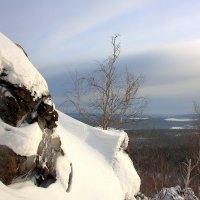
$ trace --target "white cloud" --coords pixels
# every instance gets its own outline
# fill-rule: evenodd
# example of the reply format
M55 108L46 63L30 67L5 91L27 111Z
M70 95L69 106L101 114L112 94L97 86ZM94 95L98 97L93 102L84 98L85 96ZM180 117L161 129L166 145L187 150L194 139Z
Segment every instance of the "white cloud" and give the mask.
M37 48L34 57L41 58L50 57L56 52L63 48L64 44L66 49L69 41L75 36L79 34L99 26L99 25L107 22L112 19L120 16L131 11L149 4L156 0L143 0L139 1L135 0L128 0L118 1L114 0L106 1L107 0L100 1L94 0L96 1L90 1L90 3L85 6L83 4L84 2L77 1L72 3L78 7L82 6L81 10L79 7L80 13L74 7L74 13L68 12L66 7L66 16L58 21L56 23L55 29L51 30L45 38L41 42ZM84 47L79 47L82 48Z
M160 84L152 86L144 86L142 89L141 93L146 96L151 97L168 97L172 98L177 96L178 97L186 97L190 96L192 99L196 97L194 96L199 96L199 91L200 79L198 78L194 79L190 79L186 81L184 80L176 82L171 82L164 84Z
M142 89L141 93L146 96L150 97L159 98L169 97L173 98L180 97L189 97L192 99L199 98L200 72L200 59L199 55L200 49L200 39L197 39L188 41L183 41L162 45L157 47L152 50L143 52L144 56L139 58L147 61L143 64L142 62L143 71L146 81L145 85ZM153 55L153 61L148 58L148 54ZM141 50L140 54L141 56L142 52Z

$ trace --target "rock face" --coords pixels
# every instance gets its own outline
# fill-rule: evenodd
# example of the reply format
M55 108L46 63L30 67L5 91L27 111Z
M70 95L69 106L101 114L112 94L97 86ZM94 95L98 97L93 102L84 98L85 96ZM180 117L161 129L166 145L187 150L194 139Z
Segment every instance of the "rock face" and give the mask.
M8 39L2 34L0 32L0 118L4 123L13 127L25 127L37 122L42 131L42 138L39 144L36 154L32 155L20 155L12 149L12 145L10 145L9 140L5 142L5 131L12 131L12 129L4 128L4 135L0 133L0 180L5 184L10 184L13 182L24 180L28 178L35 178L35 183L45 187L56 180L56 161L58 157L64 155L64 154L61 148L61 142L59 137L54 135L54 129L57 127L56 122L58 119L58 114L55 110L46 84L42 77L33 67L19 45L17 46ZM4 143L2 138L4 136Z
M17 176L18 172L18 163L20 163L24 162L24 157L22 156L17 155L15 152L6 146L2 145L0 145L0 180L5 184L10 184L12 182L13 178L13 177Z

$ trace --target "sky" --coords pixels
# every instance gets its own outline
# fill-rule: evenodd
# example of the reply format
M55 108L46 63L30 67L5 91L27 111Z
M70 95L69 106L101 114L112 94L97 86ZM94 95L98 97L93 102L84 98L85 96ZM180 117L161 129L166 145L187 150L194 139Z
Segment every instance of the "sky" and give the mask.
M193 101L200 102L200 11L200 0L170 0L166 1L162 0L77 0L70 1L66 0L36 0L32 1L22 0L0 0L1 9L0 14L0 31L15 42L20 44L28 54L31 61L47 80L53 98L57 106L63 103L66 90L66 85L69 84L69 72L76 70L81 73L95 69L97 61L103 61L110 55L111 51L110 41L112 35L117 33L120 35L121 51L119 63L120 67L127 66L129 70L138 75L142 74L146 79L140 90L140 94L148 99L148 104L145 109L145 113L158 114L185 114L193 112Z

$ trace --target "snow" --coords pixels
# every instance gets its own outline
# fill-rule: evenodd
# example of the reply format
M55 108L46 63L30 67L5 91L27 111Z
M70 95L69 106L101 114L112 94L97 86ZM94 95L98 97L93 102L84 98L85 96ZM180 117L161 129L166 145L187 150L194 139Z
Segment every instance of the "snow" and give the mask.
M141 120L148 120L150 118L142 117L136 117L134 118L130 118L128 119Z
M114 166L114 170L116 174L120 181L121 186L124 194L125 194L125 199L130 200L128 199L132 199L133 195L133 194L137 194L139 191L140 186L141 182L139 177L135 169L131 160L127 154L122 151L119 151L116 156L115 159Z
M178 130L183 129L185 128L183 127L173 127L169 128L172 129L177 130L178 128Z
M2 72L8 75L0 78L2 79L9 82L13 84L16 84L20 86L23 86L30 91L35 100L43 95L48 95L48 87L46 82L42 76L40 74L33 66L22 50L15 44L0 32L0 75Z
M15 200L22 199L33 200L37 199L60 200L68 199L69 200L103 200L131 200L135 199L134 196L139 190L140 186L140 179L129 157L124 151L128 143L128 138L126 132L112 130L104 131L98 128L91 127L72 118L60 112L59 113L59 119L58 126L55 130L55 134L61 136L62 146L68 157L60 157L57 161L57 168L58 180L47 188L41 188L37 187L30 181L22 183L18 183L7 186L0 184L0 200L6 200L4 199ZM70 193L66 191L66 181L69 176L69 162L72 162L73 173ZM31 127L28 133L35 132L35 128ZM16 129L12 129L13 132Z
M69 177L71 170L69 163L68 156L67 158L66 153L64 157L63 155L61 158L61 156L57 159L56 168L57 179L58 179L65 189L66 191L68 187Z
M184 118L167 118L163 120L170 121L181 122L185 122L194 121L194 119Z
M23 156L27 156L36 155L37 153L38 146L42 138L42 134L43 134L39 126L38 127L38 123L33 123L33 124L22 127L17 128L9 125L5 123L2 121L0 121L0 143L1 145L5 145L12 149L14 152Z
M64 134L64 132L58 130L61 137L61 139L67 136L66 141L70 143L67 145L63 145L63 147L68 154L69 158L73 165L74 171L83 170L89 171L90 177L95 177L95 183L98 185L98 191L94 192L98 195L92 199L99 199L99 192L101 186L105 187L101 193L105 195L104 198L100 195L101 199L122 199L124 200L127 196L127 200L133 198L133 196L139 192L140 184L140 179L138 175L133 166L132 162L128 156L123 150L127 147L128 143L128 138L127 134L123 131L118 131L111 129L106 131L99 128L95 128L87 125L69 117L60 112L59 113L59 117L60 117L58 129L67 129L68 134ZM79 145L75 145L75 148L73 152L72 150L74 147L70 148L70 145L79 142ZM96 190L93 185L93 180L88 187ZM84 179L88 182L88 175L86 172ZM76 179L74 178L72 185L72 191L75 183ZM114 189L116 194L112 194L114 186L119 189ZM79 155L79 150L83 156L83 157ZM101 177L96 177L99 173ZM107 194L108 190L112 193ZM77 140L72 143L73 139ZM80 177L77 177L78 180L80 181ZM81 161L77 163L77 159ZM121 190L122 194L119 193ZM66 125L66 120L68 122ZM112 198L107 198L110 196ZM70 135L71 139L69 139Z

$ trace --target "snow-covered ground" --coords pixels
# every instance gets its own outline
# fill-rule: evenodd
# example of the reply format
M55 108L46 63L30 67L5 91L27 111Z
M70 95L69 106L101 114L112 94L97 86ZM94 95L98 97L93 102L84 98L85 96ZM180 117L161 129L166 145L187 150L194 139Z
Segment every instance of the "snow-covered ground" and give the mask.
M181 122L186 122L193 121L196 119L184 118L167 118L164 120L168 121Z
M58 169L58 180L47 188L40 188L36 186L30 181L22 183L18 183L7 186L0 183L0 200L16 200L20 199L35 200L35 199L62 200L66 199L71 200L122 200L126 199L129 200L134 199L134 195L139 191L140 185L140 179L129 157L124 151L128 142L128 138L125 132L112 130L104 131L100 129L91 127L76 120L71 118L63 113L59 112L59 119L58 126L55 133L61 137L62 147L68 156L58 159L57 163ZM73 166L73 174L70 192L65 192L65 183L68 178L68 174L65 170L67 161L71 162ZM34 124L27 133L28 135L31 131L35 131Z
M177 130L178 128L178 130L183 129L185 128L183 127L172 127L169 129L173 129Z

